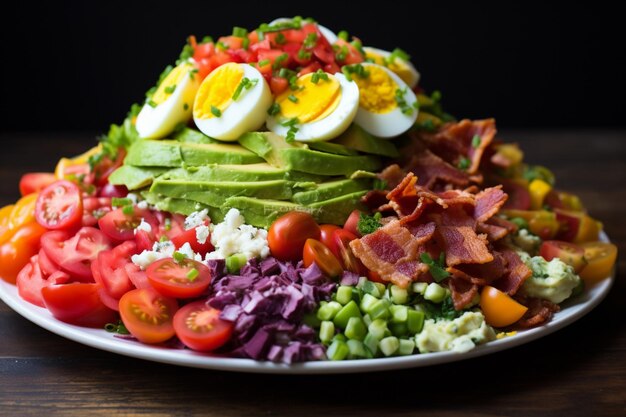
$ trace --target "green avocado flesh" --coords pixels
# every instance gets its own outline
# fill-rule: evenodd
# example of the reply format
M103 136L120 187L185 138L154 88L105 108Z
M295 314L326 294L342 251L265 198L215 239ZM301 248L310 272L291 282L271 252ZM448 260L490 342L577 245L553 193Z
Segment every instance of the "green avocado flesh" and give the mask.
M372 188L375 176L369 172L378 170L381 166L379 156L365 155L356 146L326 142L313 144L287 143L284 138L270 132L252 132L244 134L237 143L219 142L193 129L185 127L173 134L174 139L137 141L129 149L123 165L110 176L112 184L124 185L130 190L139 192L147 201L158 209L187 215L195 211L208 209L213 223L221 221L228 209L235 208L240 210L249 225L267 228L280 215L293 210L310 212L319 223L343 224L354 208L361 208L360 198Z
M397 148L392 141L378 138L370 134L357 125L353 123L348 129L337 138L328 143L329 145L334 144L341 145L346 148L363 152L365 153L378 155L395 158L399 156L399 153Z

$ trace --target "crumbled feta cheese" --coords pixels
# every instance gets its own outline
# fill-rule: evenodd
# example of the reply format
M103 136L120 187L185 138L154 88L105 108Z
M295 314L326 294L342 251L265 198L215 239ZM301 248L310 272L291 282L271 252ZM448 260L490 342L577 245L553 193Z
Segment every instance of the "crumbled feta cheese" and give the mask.
M246 225L244 218L237 209L230 209L226 215L223 222L213 226L211 237L211 242L217 250L207 254L206 259L223 259L231 255L238 253L244 254L248 260L257 257L264 258L269 256L269 248L267 240L267 231L263 229L258 229L250 225Z
M142 218L140 223L134 230L134 234L137 234L138 231L142 230L148 233L152 232L152 228L150 224L148 223Z
M208 209L202 209L204 210L193 212L185 219L184 224L185 230L189 230L202 225L207 221L211 221L208 215Z
M196 227L195 231L196 233L196 238L199 244L205 244L209 236L210 231L209 230L208 226L207 226L203 224L203 225Z
M137 208L142 209L149 209L150 207L147 201L145 200L141 200L143 201L139 201L136 205Z
M131 200L132 204L135 205L137 204L139 200L137 195L133 193L128 193L126 197L127 198L130 200Z
M135 264L139 266L144 271L149 265L157 260L169 257L172 257L175 250L174 244L170 241L166 241L164 242L155 242L153 246L152 250L145 250L138 254L131 256L131 261Z
M187 258L195 260L199 262L203 261L202 255L194 252L189 242L186 242L176 251L186 256Z

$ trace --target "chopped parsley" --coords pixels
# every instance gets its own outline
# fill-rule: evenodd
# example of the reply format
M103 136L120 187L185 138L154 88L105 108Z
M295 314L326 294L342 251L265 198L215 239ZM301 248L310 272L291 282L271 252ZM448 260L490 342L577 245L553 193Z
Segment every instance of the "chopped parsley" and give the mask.
M355 74L361 78L365 78L369 77L370 73L366 70L364 66L360 64L354 64L350 65L346 65L341 68L343 73L349 81L352 81L352 75Z
M457 165L460 170L467 170L471 165L471 160L466 157L461 157Z
M429 267L429 271L436 282L440 282L451 275L445 270L445 253L441 252L438 260L433 260L428 252L423 252L420 256L421 261Z
M238 86L232 96L232 100L235 101L239 98L241 94L244 90L248 90L253 87L257 85L258 81L258 79L254 79L250 80L249 78L245 77L240 81L240 82Z
M363 236L374 232L379 229L383 225L379 222L383 215L379 212L378 212L371 216L360 212L359 219L357 225L357 229L359 233Z
M273 116L279 113L281 109L279 104L277 103L273 103L267 111L268 115Z
M211 105L211 112L214 116L220 118L222 114L221 110L213 105Z

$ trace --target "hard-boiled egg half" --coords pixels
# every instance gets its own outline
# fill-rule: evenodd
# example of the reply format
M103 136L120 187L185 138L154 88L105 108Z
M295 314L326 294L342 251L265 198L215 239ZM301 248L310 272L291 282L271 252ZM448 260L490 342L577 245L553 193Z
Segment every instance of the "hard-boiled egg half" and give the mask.
M376 64L365 63L348 67L352 78L358 86L360 95L359 106L354 122L373 135L384 138L395 137L405 132L415 123L418 113L416 96L413 92L400 77L387 68Z
M399 50L392 52L387 51L370 47L364 47L366 58L371 60L376 64L385 66L399 76L409 87L414 88L418 83L420 78L420 74L409 60L409 57L403 52Z
M195 66L188 62L183 62L171 70L159 84L153 94L150 95L137 117L135 125L140 138L156 139L163 138L173 131L179 123L185 123L190 119L195 95L200 84L198 78L194 73Z
M210 137L226 141L234 141L245 132L258 130L265 122L267 110L272 103L272 96L268 85L261 73L250 65L234 63L227 63L212 71L204 80L200 86L193 104L193 115L194 121L199 130Z
M354 119L359 105L359 90L356 83L348 80L343 74L339 73L333 75L321 71L300 76L293 86L277 97L270 111L271 115L266 122L268 129L288 139L294 139L300 141L323 141L333 139L346 130Z
M325 37L327 41L331 44L335 43L339 37L335 33L328 28L317 23L316 23L319 30L321 34ZM295 20L292 18L283 18L285 17L276 19L269 23L269 26L272 26L283 23L291 23Z

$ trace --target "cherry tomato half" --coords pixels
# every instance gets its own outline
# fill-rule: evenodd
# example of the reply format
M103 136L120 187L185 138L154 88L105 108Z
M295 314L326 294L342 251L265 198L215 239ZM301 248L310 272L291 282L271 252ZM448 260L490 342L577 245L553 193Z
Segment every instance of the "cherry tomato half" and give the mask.
M19 187L21 195L25 196L32 193L41 191L42 190L57 180L53 173L37 172L33 173L28 173L24 174L20 180Z
M361 212L360 210L353 210L347 219L344 225L344 229L348 231L358 237L360 237L361 236L358 230L358 223L360 218Z
M119 300L119 309L122 320L129 332L141 342L150 344L163 342L169 339L175 335L175 331L173 325L173 318L178 309L178 304L175 299L163 296L153 289L136 289L128 292Z
M28 264L32 256L38 253L40 246L40 238L47 231L36 222L32 222L22 226L16 230L9 240L0 246L0 277L6 281L14 284L18 274L23 267Z
M145 270L149 281L158 292L166 296L178 298L191 298L196 297L203 293L209 285L211 280L211 273L207 266L197 261L190 259L185 259L179 262L171 258L164 258L154 262Z
M366 274L367 270L360 260L355 256L349 244L351 241L357 239L357 236L350 232L344 229L338 229L333 234L336 248L336 252L333 253L340 261L344 270L347 270L362 275Z
M590 285L608 277L609 277L617 258L617 248L614 244L603 242L589 242L581 244L587 264L580 272L580 276L585 282L585 283Z
M519 303L503 292L491 286L485 286L482 290L480 297L480 306L485 317L486 322L492 326L497 327L504 327L512 324L519 320L526 312L528 308Z
M106 305L115 310L118 306L117 301L127 292L133 289L134 286L128 274L126 267L128 264L132 264L130 258L132 254L136 253L137 248L134 241L125 241L112 249L103 251L98 254L97 260L92 263L92 271L94 280L102 286L101 292L101 296Z
M41 290L44 304L49 309L53 316L62 321L86 327L102 327L107 323L115 321L116 317L116 313L103 304L98 294L99 284L73 283L68 284L52 285L44 286Z
M98 220L98 224L101 230L109 237L117 241L129 240L134 238L134 229L141 223L142 219L146 222L150 224L154 230L157 226L157 222L155 217L149 210L133 207L132 212L128 214L124 213L124 208L119 208L108 213Z
M210 234L206 239L205 243L200 243L197 238L196 228L190 228L192 229L182 231L171 239L177 250L186 243L189 243L194 252L204 255L209 252L213 252L214 248L210 241Z
M308 238L319 240L320 236L320 228L313 217L308 213L297 211L292 211L282 216L272 223L268 232L268 242L270 250L273 256L282 261L297 261L301 259L304 245Z
M35 217L38 223L49 230L70 229L80 224L82 219L83 211L81 192L79 188L74 183L64 180L60 180L53 183L41 191L37 199L35 211Z
M315 262L322 272L329 277L337 277L343 272L343 268L337 259L330 250L329 248L319 241L312 239L307 239L303 249L303 256L304 266L307 267Z
M325 224L320 226L320 241L335 254L337 251L336 244L333 235L334 231L342 228L338 226L330 224Z
M573 267L575 272L577 273L583 269L587 263L584 250L581 246L567 242L555 240L547 240L542 243L540 249L540 255L548 261L556 258Z
M201 351L212 351L222 346L230 339L234 327L233 323L223 320L219 318L220 311L209 306L203 301L197 301L184 306L175 314L173 323L176 334L181 341L188 347L194 350Z

